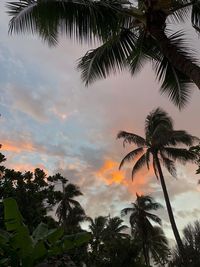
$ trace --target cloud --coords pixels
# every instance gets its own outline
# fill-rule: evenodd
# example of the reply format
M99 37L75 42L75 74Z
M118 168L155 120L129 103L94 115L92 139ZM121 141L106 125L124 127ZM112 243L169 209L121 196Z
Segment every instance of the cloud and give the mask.
M130 175L130 169L122 170L118 170L119 164L119 163L114 161L110 159L106 159L102 167L96 172L97 177L103 181L108 185L117 184L127 187L130 194L135 194L136 192L140 194L149 193L152 191L150 185L150 181L152 181L153 169L148 170L145 167L140 170L132 182Z
M6 152L13 152L14 154L27 153L32 153L32 154L36 153L41 154L45 154L49 156L66 157L70 156L70 153L68 153L67 149L63 148L62 145L44 144L42 144L36 141L24 138L16 138L15 136L15 139L6 139L2 138L1 140L2 146L1 150Z
M47 122L48 118L46 106L48 106L48 99L43 97L42 93L38 94L31 88L25 88L21 86L10 86L10 92L12 96L13 100L13 107L29 115L35 119L43 122Z

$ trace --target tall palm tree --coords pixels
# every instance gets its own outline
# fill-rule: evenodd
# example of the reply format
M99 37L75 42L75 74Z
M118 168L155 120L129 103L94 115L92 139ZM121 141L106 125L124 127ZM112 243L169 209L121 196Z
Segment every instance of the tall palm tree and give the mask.
M195 162L197 156L196 153L185 148L182 146L190 146L194 143L200 139L191 135L185 131L181 130L174 130L173 122L166 112L159 108L157 108L150 113L147 117L145 123L145 138L144 138L133 133L123 131L119 132L117 138L124 138L124 144L134 144L138 147L126 155L121 162L119 168L121 168L125 163L136 160L132 170L132 180L137 171L138 171L146 164L148 169L149 167L151 158L156 177L160 180L168 212L169 217L174 235L182 257L185 257L183 245L175 222L173 213L162 170L161 163L164 165L172 176L176 176L176 170L175 166L174 161L178 161L182 163L191 162ZM178 148L179 144L182 148ZM139 156L139 159L136 158Z
M66 232L72 231L72 229L74 229L78 227L80 222L87 218L86 217L85 213L79 202L73 198L83 195L82 194L82 193L77 185L69 183L70 184L65 185L65 183L63 183L63 197L58 206L57 211L56 209L56 214L59 220L59 224L61 224Z
M92 42L97 39L102 43L98 48L88 51L84 57L80 60L79 66L82 71L82 77L87 85L99 78L105 78L111 72L128 68L133 76L142 68L146 62L152 63L153 68L159 81L161 81L161 93L166 93L173 102L182 108L189 98L191 89L190 88L191 83L196 84L200 89L200 68L197 64L191 49L187 45L187 41L183 31L179 31L172 34L167 27L170 23L186 21L191 13L191 25L198 31L200 31L200 4L198 0L138 0L134 1L122 0L44 0L22 0L18 1L13 1L8 3L8 12L12 17L10 23L10 32L22 33L26 32L37 33L46 41L51 45L57 43L59 33L64 34L81 42L83 41Z
M152 210L156 210L162 207L159 203L155 202L153 198L149 196L143 195L139 196L137 193L136 197L137 196L136 200L133 204L132 202L132 207L124 208L121 213L123 217L124 216L128 214L130 214L130 219L129 219L133 236L137 239L141 239L143 252L145 260L147 266L150 266L150 260L149 256L150 248L148 243L152 236L153 235L154 227L151 223L151 221L153 222L161 225L161 219L156 215L151 213Z

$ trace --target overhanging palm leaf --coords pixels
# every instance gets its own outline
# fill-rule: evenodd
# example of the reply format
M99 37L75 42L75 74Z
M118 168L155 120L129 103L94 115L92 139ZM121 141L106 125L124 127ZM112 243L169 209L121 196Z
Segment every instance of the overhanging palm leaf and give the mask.
M166 94L173 103L181 109L182 108L187 104L189 99L190 99L192 88L191 86L192 84L191 80L185 75L176 69L169 61L166 57L163 57L163 59L155 65L155 71L159 81L162 82L160 90L161 94Z
M141 31L137 36L137 38L135 41L135 46L134 46L130 55L128 59L130 66L130 70L132 75L133 75L140 71L150 58L148 55L146 47L147 45L147 40L145 31ZM150 50L152 54L152 50Z
M115 35L106 42L101 46L91 51L87 52L85 56L80 60L78 66L82 71L82 79L87 85L93 82L97 79L102 78L106 78L111 71L116 72L117 70L121 70L127 66L127 59L130 55L131 51L134 49L135 41L135 36L131 31L127 30L123 30L117 35Z
M192 10L191 19L192 25L199 34L200 32L200 5L199 1L195 1L196 3L192 6Z
M168 18L173 16L176 20L183 21L187 18L188 10L192 8L192 15L191 22L195 29L199 32L200 16L200 5L198 0L190 1L133 1L111 0L113 1L103 0L23 0L8 3L9 13L12 17L10 24L10 31L18 33L25 32L38 33L42 38L50 44L56 44L59 34L64 34L79 41L93 42L97 40L104 43L101 47L87 53L78 66L82 69L82 78L88 84L99 78L105 78L111 71L115 71L123 68L128 64L133 75L149 60L158 61L157 75L162 82L161 89L161 93L165 93L179 108L183 108L190 97L191 90L190 83L196 84L200 89L200 68L197 63L191 55L194 54L190 47L182 39L186 39L183 32L179 32L174 35L169 36L166 30ZM136 37L134 44L130 46L130 42L123 46L119 45L119 39L115 36L119 36L121 32L126 33L129 39L130 33Z
M78 40L92 41L94 37L103 39L108 37L114 29L114 32L122 20L126 19L121 11L122 5L119 1L103 1L81 0L60 0L62 1L52 0L39 1L37 0L23 0L19 2L8 2L9 13L12 17L10 24L10 31L21 32L27 32L38 33L45 32L47 27L49 35L55 36L55 32L65 33L70 37L74 37Z

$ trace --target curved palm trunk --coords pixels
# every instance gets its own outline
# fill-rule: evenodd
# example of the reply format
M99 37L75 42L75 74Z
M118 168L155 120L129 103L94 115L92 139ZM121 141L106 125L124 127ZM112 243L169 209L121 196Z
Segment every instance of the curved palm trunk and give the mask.
M166 35L164 31L164 28L163 30L159 28L155 27L151 27L150 31L152 36L157 40L163 53L177 70L178 70L184 74L192 80L197 86L200 90L200 67L193 63L190 59L185 56L179 51L178 50L175 44L172 44L168 37Z
M184 263L187 264L187 259L185 255L183 244L178 231L174 217L171 205L168 194L164 178L159 160L157 154L154 154L154 157L155 161L158 171L161 184L165 200L169 217L173 232L179 249L180 253L182 256ZM185 266L187 266L186 264Z

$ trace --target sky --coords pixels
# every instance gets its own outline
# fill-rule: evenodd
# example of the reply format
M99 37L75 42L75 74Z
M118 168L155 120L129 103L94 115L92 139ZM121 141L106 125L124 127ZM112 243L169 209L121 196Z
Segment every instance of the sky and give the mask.
M79 45L75 42L64 37L60 38L59 45L51 49L36 36L26 35L8 35L8 28L9 19L5 7L5 0L0 2L0 107L1 121L0 142L2 146L2 152L7 158L6 166L22 171L34 170L37 166L43 169L50 175L59 172L71 182L80 186L83 195L79 200L89 216L105 215L120 216L120 210L135 201L136 193L149 194L164 205L163 196L160 184L151 170L142 169L132 183L130 166L119 172L118 168L120 161L133 147L129 146L123 149L122 140L116 140L117 133L121 130L130 131L142 135L144 134L144 121L149 112L158 107L162 107L174 120L176 129L183 129L188 131L192 134L200 137L199 117L200 105L200 94L197 88L192 88L193 93L190 102L186 108L180 112L167 98L159 93L159 85L155 78L150 66L145 66L137 76L133 77L126 71L111 76L105 80L98 81L86 88L81 80L80 72L76 68L78 59L91 47L87 45ZM164 170L168 189L178 227L180 229L200 217L200 187L198 183L199 176L195 174L196 166L189 165L183 166L177 165L178 174L177 179L173 178ZM166 210L165 207L157 213L163 220L163 226L168 237L173 240L173 237ZM189 31L188 36L195 39L196 47L199 41Z

